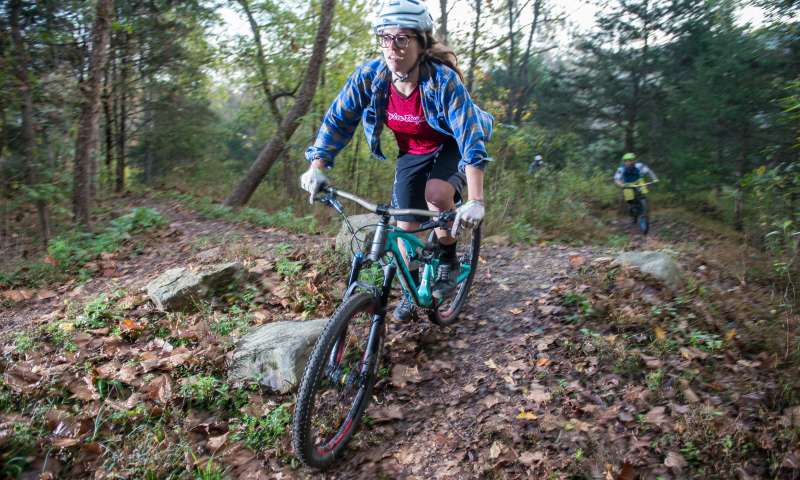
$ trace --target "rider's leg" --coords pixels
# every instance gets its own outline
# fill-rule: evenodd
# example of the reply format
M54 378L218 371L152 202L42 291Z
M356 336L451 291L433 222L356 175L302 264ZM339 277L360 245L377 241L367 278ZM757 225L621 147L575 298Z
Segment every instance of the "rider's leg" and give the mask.
M392 208L408 208L425 209L424 194L427 177L431 167L430 156L405 154L398 157L392 196ZM414 317L413 302L404 294L400 302L394 311L394 316L397 320L405 321ZM411 216L401 216L396 218L398 227L405 230L413 230L418 228L422 219ZM408 266L409 260L409 254L406 250L405 242L399 241L398 246ZM410 273L414 282L419 285L419 270L411 268Z
M451 236L449 229L436 229L437 240L440 246L440 252L439 256L440 262L432 292L435 297L441 299L455 288L458 265L456 258L456 239ZM441 211L452 210L455 206L454 199L456 191L452 184L447 181L439 179L430 179L426 186L426 201L430 210Z
M433 178L427 181L425 192L425 199L429 209L435 211L444 211L453 209L455 205L454 200L456 191L452 184L444 180ZM438 228L435 230L439 244L445 246L454 244L456 240L450 234L450 230Z

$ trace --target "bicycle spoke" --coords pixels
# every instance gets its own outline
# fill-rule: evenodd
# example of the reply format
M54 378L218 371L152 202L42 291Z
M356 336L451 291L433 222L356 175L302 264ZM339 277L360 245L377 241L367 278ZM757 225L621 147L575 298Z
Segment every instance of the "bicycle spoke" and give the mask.
M366 373L365 368L367 345L371 323L371 307L355 313L350 319L345 332L340 335L337 343L330 349L337 354L325 356L329 359L327 367L320 373L310 413L310 428L309 437L318 455L323 456L331 454L349 434L354 425L364 391Z

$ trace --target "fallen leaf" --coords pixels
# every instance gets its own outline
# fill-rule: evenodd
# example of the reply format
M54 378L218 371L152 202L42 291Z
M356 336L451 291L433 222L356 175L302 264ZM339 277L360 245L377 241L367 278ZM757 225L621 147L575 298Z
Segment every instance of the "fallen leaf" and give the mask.
M481 400L481 403L485 405L487 408L491 408L498 404L501 400L495 395L489 395Z
M41 379L42 378L40 374L33 371L29 365L20 363L21 364L13 365L4 372L3 377L3 382L17 392L25 392L33 390Z
M36 299L39 300L44 300L52 298L57 296L58 295L56 291L44 289L43 290L39 290L36 295Z
M705 359L708 355L708 354L696 348L692 347L686 348L688 347L680 347L679 351L682 356L687 360L700 359Z
M543 357L541 358L540 358L536 361L536 365L539 367L545 367L551 364L551 360L549 358Z
M417 366L412 367L400 364L398 364L392 369L391 380L392 385L398 388L404 388L409 383L418 383L423 380Z
M84 376L84 377L71 383L68 388L77 399L84 401L98 400L100 396L97 392L90 376Z
M727 342L731 342L737 335L737 333L736 329L731 329L726 332L724 337Z
M400 406L393 404L376 409L371 415L376 423L388 422L394 420L402 420L404 417Z
M170 370L185 363L193 356L193 352L184 347L179 347L174 349L168 357L164 357L146 360L141 362L143 370L146 373L157 369Z
M518 419L525 420L537 420L538 416L531 412L526 412L525 410L521 410L519 414L517 416Z
M531 466L539 463L543 461L545 457L543 453L539 451L533 452L527 451L522 453L519 457L519 462L527 466Z
M494 441L491 446L489 452L489 458L493 460L499 457L503 453L504 445L499 441Z
M661 342L666 341L667 337L665 330L661 327L659 326L655 326L654 329L654 333L657 340Z
M544 403L548 402L551 398L551 394L547 391L545 387L541 385L536 382L532 382L529 388L529 391L525 397L537 403Z
M213 452L214 452L223 446L227 440L229 433L226 433L221 435L213 437L209 437L207 444L208 448Z
M463 387L463 390L468 393L474 393L476 390L477 392L477 387L473 384L468 384Z
M665 407L661 406L658 406L653 408L646 414L645 418L645 422L659 426L666 423L667 419L665 413Z
M165 404L169 402L172 396L172 386L170 376L163 374L152 380L142 388L142 392L147 399Z
M627 462L624 462L619 475L616 480L634 480L635 476L635 471L633 465Z
M488 367L495 370L498 370L499 368L492 358L488 360L483 363Z
M78 444L82 440L79 438L57 438L52 440L52 445L58 448L67 448Z
M514 315L519 315L524 312L524 309L515 307L516 308L510 308L509 311L511 313Z
M2 296L8 300L15 303L26 301L34 297L35 293L33 290L24 288L19 289L10 290L2 292Z
M127 319L122 320L121 325L122 329L126 331L140 331L145 329L145 325L141 324L130 318L125 318Z
M569 257L569 261L570 265L574 268L578 268L586 263L586 258L580 255L573 255Z
M673 451L669 451L664 461L664 465L668 467L673 468L680 470L688 465L687 461L683 458L681 454Z

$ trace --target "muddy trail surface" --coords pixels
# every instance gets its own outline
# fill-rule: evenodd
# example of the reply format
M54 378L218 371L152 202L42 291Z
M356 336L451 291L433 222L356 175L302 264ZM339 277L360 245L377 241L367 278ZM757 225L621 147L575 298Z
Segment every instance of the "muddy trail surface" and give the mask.
M147 282L169 268L240 259L263 274L250 318L250 326L281 320L300 320L332 312L343 278L331 284L314 284L319 272L306 272L299 284L325 298L310 315L295 306L276 265L288 255L302 264L302 254L332 246L334 239L205 218L177 203L143 198L135 204L159 209L170 223L133 254L109 255L95 261L93 279L19 294L0 314L5 390L0 390L0 448L19 422L41 425L25 477L36 478L44 471L63 478L139 478L155 472L156 478L579 478L626 479L733 478L793 477L792 462L800 460L796 433L779 438L770 428L800 424L800 410L782 409L767 397L781 385L758 372L771 361L765 356L741 356L713 333L703 337L677 316L669 333L644 321L612 330L596 312L612 293L587 282L587 272L610 263L613 252L605 248L556 245L510 246L486 240L467 307L456 325L439 328L424 318L402 324L389 318L382 370L362 427L336 467L322 473L299 467L291 455L289 425L284 421L268 443L234 419L238 411L267 412L282 404L293 410L294 397L251 392L247 402L221 414L210 400L198 401L190 379L204 368L218 376L215 392L230 395L221 365L236 341L236 334L201 337L213 318L229 319L231 310L218 316L219 303L185 318L156 313L139 292ZM129 293L119 303L129 303L121 317L146 330L119 338L104 327L76 335L77 352L60 352L53 329L31 339L44 342L31 353L19 354L19 333L49 325L69 315L69 306L121 288ZM662 303L680 314L681 304L670 303L673 295L659 286L616 270L600 274L611 279L632 305L648 300L638 313L623 303L613 317L645 317ZM146 332L168 330L194 360L147 374L139 365L157 340ZM130 367L129 376L112 393L97 390L109 365ZM64 403L40 420L34 412L52 391L65 392ZM108 406L128 412L99 427L95 420ZM713 452L727 455L724 471L715 472ZM704 372L704 365L731 365L721 374ZM3 403L5 395L17 395L17 411ZM204 471L219 471L220 477L197 476ZM150 434L168 427L175 433ZM76 427L67 434L61 424Z

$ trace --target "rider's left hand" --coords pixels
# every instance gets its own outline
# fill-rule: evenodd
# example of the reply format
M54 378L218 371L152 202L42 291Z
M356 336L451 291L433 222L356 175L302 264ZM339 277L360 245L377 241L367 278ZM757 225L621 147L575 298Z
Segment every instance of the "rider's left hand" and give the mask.
M472 228L478 225L482 220L485 214L485 208L483 202L479 200L471 200L458 208L451 232L451 236L455 237L460 227Z

